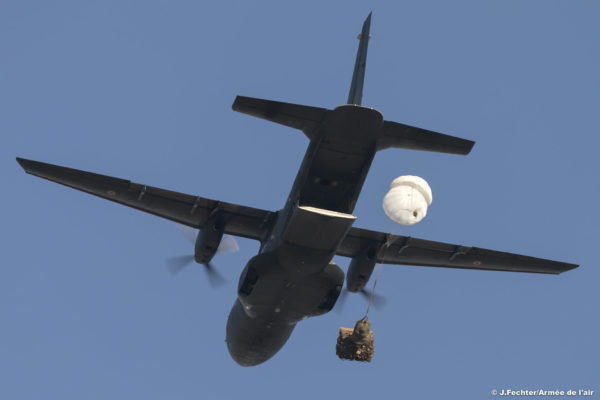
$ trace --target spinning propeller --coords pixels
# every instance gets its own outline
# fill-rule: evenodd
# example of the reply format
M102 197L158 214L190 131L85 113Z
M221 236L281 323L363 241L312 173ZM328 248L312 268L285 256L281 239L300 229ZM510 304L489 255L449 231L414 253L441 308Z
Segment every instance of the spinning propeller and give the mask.
M228 235L223 235L222 228L222 223L218 221L213 221L200 231L184 225L178 225L178 228L191 243L195 243L195 254L172 257L166 260L167 267L174 276L194 261L203 265L210 284L214 287L222 286L227 281L217 271L211 261L215 254L231 253L239 250L239 246L233 237Z
M367 248L363 251L351 261L346 276L346 287L342 289L337 302L338 304L337 311L341 312L347 300L347 293L359 293L366 301L371 303L376 309L380 309L384 307L388 300L383 296L375 293L375 288L378 278L378 273L371 290L367 290L366 286L373 272L376 268L379 272L382 265L376 263L376 249Z
M387 299L385 296L373 293L373 297L372 302L373 307L378 310L382 309L387 303ZM347 300L348 293L352 293L345 287L340 294L337 303L336 311L341 313L344 307ZM371 296L371 292L364 288L358 292L368 303Z

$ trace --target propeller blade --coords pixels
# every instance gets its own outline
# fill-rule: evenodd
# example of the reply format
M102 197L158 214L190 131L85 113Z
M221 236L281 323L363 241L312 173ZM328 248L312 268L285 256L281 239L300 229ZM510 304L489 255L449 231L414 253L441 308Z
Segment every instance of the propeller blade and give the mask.
M336 305L337 305L335 309L337 313L342 313L344 307L347 300L348 291L344 288L341 292L337 300Z
M212 287L218 287L224 285L226 282L225 278L217 272L217 271L212 263L207 263L209 264L204 264L204 268L207 275L208 280Z
M170 258L166 260L167 265L172 274L177 274L194 260L194 255L188 256L181 256ZM213 287L223 286L226 282L224 277L220 275L214 267L212 263L204 264L204 269L210 284ZM229 235L224 235L217 249L216 253L231 253L239 250L239 247L235 239ZM177 224L177 227L182 234L193 244L195 243L198 234L198 230L182 224Z
M340 294L336 303L336 312L341 313L347 301L349 291L344 288ZM387 299L383 296L378 294L374 294L372 304L375 309L380 310L387 304ZM359 292L364 299L368 302L370 298L370 292L364 289Z
M183 256L179 256L170 258L166 260L167 267L169 268L170 272L174 275L180 272L184 268L191 263L194 259L194 255L185 255Z
M181 224L177 224L177 227L182 234L187 238L189 242L193 244L195 243L198 232L198 230L194 228L192 228L186 225Z
M374 293L372 303L373 307L379 310L386 306L387 300L384 296ZM368 302L371 296L371 292L363 288L363 289L360 293L363 297Z
M233 236L228 235L224 235L217 249L216 253L222 254L235 252L239 250L239 247L236 241Z

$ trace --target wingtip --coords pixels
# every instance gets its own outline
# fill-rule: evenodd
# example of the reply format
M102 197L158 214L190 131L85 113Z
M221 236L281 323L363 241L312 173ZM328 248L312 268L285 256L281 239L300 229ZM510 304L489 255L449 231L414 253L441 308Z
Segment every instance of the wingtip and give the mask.
M231 108L233 109L231 110L238 111L239 109L239 102L242 100L240 99L244 96L236 95L236 97L233 102Z
M51 168L65 168L54 165L38 161L16 157L16 160L26 173L38 176L43 176L39 175L44 169Z
M27 171L27 167L29 166L31 161L29 160L18 157L16 157L16 160L22 168L26 171Z
M568 271L575 269L581 266L578 264L568 264L568 269L565 270L565 272Z
M566 272L570 271L579 267L580 266L579 264L561 263L561 268L555 272L557 275Z
M470 145L464 154L465 155L469 155L472 150L476 142L474 141L469 141L470 143Z

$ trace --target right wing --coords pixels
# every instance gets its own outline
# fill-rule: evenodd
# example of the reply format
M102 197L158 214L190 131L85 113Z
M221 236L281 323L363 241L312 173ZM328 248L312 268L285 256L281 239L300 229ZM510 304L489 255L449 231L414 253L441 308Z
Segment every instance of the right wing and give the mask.
M352 227L338 249L337 254L348 257L355 257L365 250L371 248L377 250L377 262L387 264L442 267L466 269L506 271L556 274L576 268L578 265L537 258L515 254L473 247L469 247L389 234Z
M117 178L25 159L17 158L19 163L27 173L86 192L90 194L168 219L197 229L202 227L210 214L217 208L225 214L225 233L232 235L263 241L269 233L277 213L204 198L144 185Z

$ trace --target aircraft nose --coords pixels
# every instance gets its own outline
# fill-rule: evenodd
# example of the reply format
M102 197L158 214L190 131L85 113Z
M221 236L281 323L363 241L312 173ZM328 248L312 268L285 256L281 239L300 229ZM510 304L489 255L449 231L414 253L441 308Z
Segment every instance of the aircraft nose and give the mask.
M238 365L245 367L249 367L258 365L263 363L273 356L269 354L266 352L262 352L257 349L254 350L250 349L243 349L238 346L237 347L234 343L233 347L230 342L227 342L229 351L232 358Z
M263 363L275 355L283 346L287 341L296 324L270 324L248 316L245 312L241 303L236 299L228 319L226 331L226 341L229 352L233 360L241 366L254 366Z

